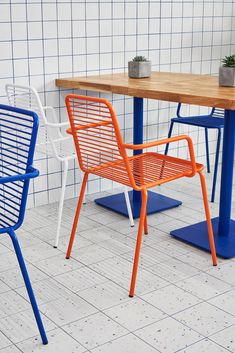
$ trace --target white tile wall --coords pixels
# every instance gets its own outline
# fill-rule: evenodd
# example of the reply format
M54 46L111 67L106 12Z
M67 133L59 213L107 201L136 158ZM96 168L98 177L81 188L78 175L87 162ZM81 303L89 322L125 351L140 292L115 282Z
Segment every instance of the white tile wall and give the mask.
M40 93L45 104L54 106L61 120L65 120L64 97L68 91L57 89L54 84L55 78L59 77L123 71L127 69L127 61L137 54L147 56L152 62L154 70L217 74L221 57L234 51L235 38L234 33L234 8L232 0L86 0L30 0L26 1L14 0L10 1L2 0L0 4L0 92L1 102L5 100L4 86L8 82L33 85ZM35 164L41 171L41 175L31 187L30 205L37 205L58 200L58 189L61 183L61 166L54 160L43 160L42 156L37 156ZM145 101L145 139L165 137L168 131L169 119L175 113L175 105L164 102ZM128 97L106 95L113 102L118 114L126 141L132 141L132 99ZM189 128L194 141L198 158L204 161L204 149L203 132ZM72 197L77 193L79 181L75 166L71 164L67 196ZM91 177L88 186L89 193L110 188L113 184ZM198 108L191 108L191 112L198 111ZM211 140L215 140L215 135L211 133ZM212 142L212 153L215 147ZM82 92L92 94L92 92Z

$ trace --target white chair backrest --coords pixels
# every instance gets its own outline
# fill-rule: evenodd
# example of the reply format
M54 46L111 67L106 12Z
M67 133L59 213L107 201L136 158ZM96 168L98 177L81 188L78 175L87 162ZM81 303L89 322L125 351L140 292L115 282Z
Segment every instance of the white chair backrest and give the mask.
M48 127L46 123L52 123L57 124L58 122L55 114L52 108L51 109L52 111L45 115L45 109L42 104L39 96L37 91L33 87L10 84L6 84L6 91L9 103L12 106L28 110L31 110L37 113L39 117L40 125L38 137L37 141L37 145L43 147L43 145L53 144L53 141L58 139L62 137L60 130L56 125L52 127Z

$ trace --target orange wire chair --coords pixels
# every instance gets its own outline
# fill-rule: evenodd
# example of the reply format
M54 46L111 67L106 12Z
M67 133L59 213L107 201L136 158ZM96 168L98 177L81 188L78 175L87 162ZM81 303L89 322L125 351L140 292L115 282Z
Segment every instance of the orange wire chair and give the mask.
M133 268L132 276L129 295L133 298L134 294L143 230L146 235L148 231L146 212L148 194L147 190L152 187L177 179L184 177L193 177L197 172L200 177L209 237L213 265L217 265L217 260L206 189L205 177L202 173L204 166L195 162L194 151L192 141L188 136L183 135L138 145L124 144L117 120L116 115L110 102L104 99L71 94L66 97L66 104L71 127L67 132L72 134L74 141L80 167L84 174L83 180L68 247L66 256L67 260L70 257L75 235L87 181L89 173L109 179L130 187L142 193L142 202ZM154 152L147 152L132 156L128 156L126 150L140 150L181 140L186 140L188 145L190 160L186 160L164 155Z

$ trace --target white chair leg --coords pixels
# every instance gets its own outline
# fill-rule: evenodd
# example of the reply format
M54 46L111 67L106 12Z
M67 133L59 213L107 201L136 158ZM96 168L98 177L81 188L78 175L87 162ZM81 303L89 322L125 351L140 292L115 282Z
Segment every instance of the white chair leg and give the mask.
M60 233L61 224L63 207L65 194L66 184L67 180L68 168L68 162L66 159L64 162L64 168L62 180L61 194L60 198L58 215L57 226L56 234L55 243L54 247L57 248L58 246L59 239Z
M126 186L124 188L124 192L126 204L127 207L128 215L130 222L130 226L133 227L134 227L134 223L132 211L129 197L128 192L128 190Z

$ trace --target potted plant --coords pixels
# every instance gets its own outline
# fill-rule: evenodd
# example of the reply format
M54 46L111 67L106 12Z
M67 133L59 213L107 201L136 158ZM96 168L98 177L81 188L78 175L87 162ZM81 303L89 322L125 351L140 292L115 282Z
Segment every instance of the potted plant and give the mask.
M222 65L219 69L219 85L222 86L235 86L235 55L230 55L232 56L225 56L225 57L222 61Z
M128 62L128 74L130 78L143 78L150 77L151 73L151 61L147 60L144 56L136 56L132 59L133 60Z

